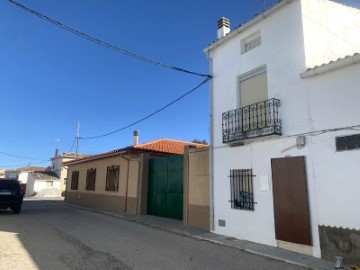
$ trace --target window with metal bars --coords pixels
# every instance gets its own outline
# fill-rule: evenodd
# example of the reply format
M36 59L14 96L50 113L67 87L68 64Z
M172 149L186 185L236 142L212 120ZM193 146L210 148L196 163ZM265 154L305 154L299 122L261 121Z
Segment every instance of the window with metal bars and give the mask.
M230 182L231 204L231 208L236 209L246 210L250 210L254 211L254 207L255 201L254 203L253 184L253 178L252 169L235 169L230 171Z
M87 170L86 185L86 190L95 190L95 185L96 173L96 169L92 168L93 169L89 169Z
M105 189L107 191L118 191L119 187L119 166L111 166L107 168L106 186Z
M71 183L71 190L77 190L78 188L78 187L79 171L74 171L72 172Z

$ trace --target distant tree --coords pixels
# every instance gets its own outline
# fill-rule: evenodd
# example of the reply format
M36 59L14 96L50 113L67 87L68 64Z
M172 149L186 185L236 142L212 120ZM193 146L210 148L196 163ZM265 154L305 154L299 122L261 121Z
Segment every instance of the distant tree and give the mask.
M208 143L205 139L201 140L199 140L196 138L191 142L201 144L208 145Z

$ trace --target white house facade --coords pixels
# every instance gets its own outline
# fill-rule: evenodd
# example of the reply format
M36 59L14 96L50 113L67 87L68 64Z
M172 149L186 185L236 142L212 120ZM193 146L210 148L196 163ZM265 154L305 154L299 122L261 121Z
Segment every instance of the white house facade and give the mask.
M32 186L33 188L33 192L37 194L41 193L46 196L50 194L51 195L59 195L57 194L59 193L55 191L60 191L60 180L54 172L46 171L44 172L35 172L31 173L31 179L29 176L29 178L33 184ZM30 188L30 183L28 179L27 189L29 186Z
M210 60L211 88L211 148L210 175L212 230L217 233L268 245L280 247L315 256L330 259L335 255L341 255L349 263L359 263L360 237L360 214L353 206L360 191L359 171L360 151L360 107L358 103L360 96L360 62L358 53L360 49L360 10L326 0L284 0L229 33L227 20L223 18L218 22L218 39L204 50Z
M60 188L61 186L60 179L53 171L45 170L47 168L39 167L25 167L14 170L6 171L6 178L11 179L15 179L17 180L26 187L25 196L32 196L37 194L40 192L46 192L53 191L49 193L55 194L57 190L60 196Z
M70 152L66 152L61 155L58 154L58 149L56 149L54 157L51 158L51 171L55 173L60 179L60 188L59 186L60 191L65 191L66 187L67 177L67 167L62 165L64 164L63 163L77 158L81 158L86 156L88 155L81 154L77 154Z

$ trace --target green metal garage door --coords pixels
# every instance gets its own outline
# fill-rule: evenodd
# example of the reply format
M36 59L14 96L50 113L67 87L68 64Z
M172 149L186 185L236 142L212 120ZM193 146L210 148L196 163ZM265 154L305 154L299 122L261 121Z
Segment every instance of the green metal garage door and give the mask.
M171 157L153 158L149 160L149 175L148 198L148 214L158 216L183 220L183 156L169 156Z

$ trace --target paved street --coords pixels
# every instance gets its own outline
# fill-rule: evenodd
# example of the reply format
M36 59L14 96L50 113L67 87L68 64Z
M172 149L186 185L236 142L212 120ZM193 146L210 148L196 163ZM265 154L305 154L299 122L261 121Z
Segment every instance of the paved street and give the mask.
M40 201L30 200L24 202L21 215L15 215L8 211L0 211L0 269L125 269L248 269L277 269L306 269L300 267L248 253L232 248L175 234L129 221L101 214L72 207L61 201Z

